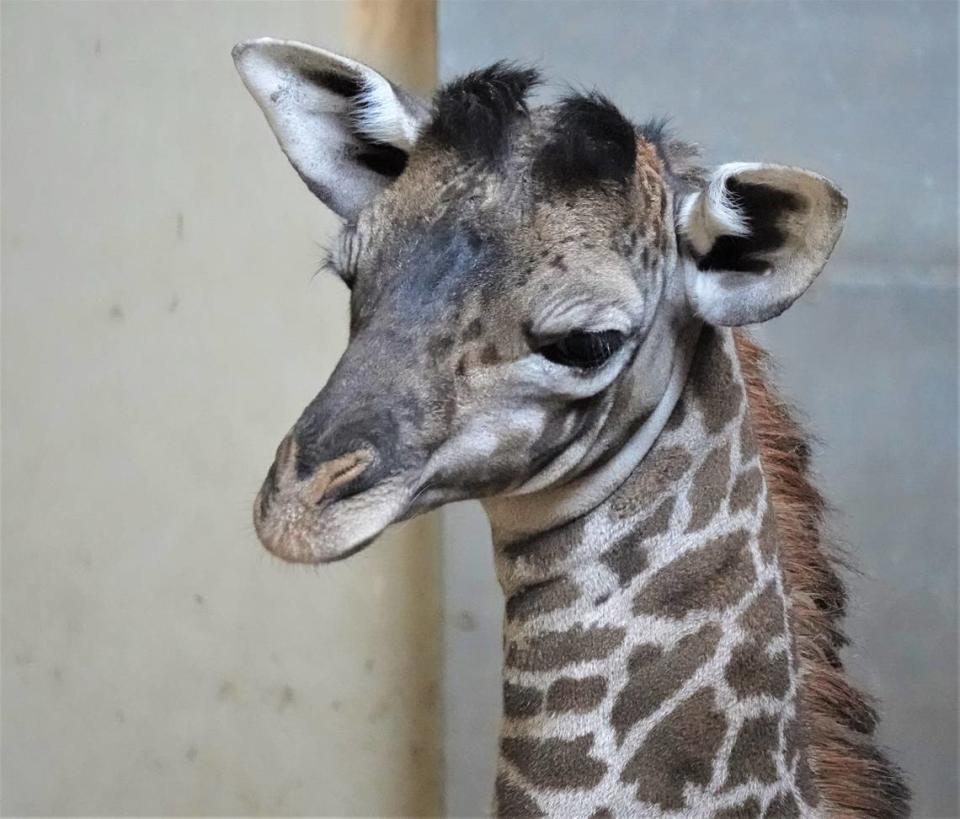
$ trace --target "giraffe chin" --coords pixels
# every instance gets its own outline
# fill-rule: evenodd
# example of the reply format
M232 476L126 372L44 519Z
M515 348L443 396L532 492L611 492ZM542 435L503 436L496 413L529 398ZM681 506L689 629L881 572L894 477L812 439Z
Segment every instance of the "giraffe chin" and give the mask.
M321 564L335 562L351 556L370 544L387 526L405 516L411 494L403 480L393 479L385 481L358 494L342 498L328 504L311 504L298 497L273 497L264 501L262 489L254 504L253 519L259 540L269 552L287 562L307 564Z

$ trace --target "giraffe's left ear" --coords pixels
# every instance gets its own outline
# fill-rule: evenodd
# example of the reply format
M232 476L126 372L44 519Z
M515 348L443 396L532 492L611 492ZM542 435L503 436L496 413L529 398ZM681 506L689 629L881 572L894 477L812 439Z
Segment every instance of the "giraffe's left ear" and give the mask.
M237 44L232 54L244 83L262 109L283 150L309 189L335 212L348 219L352 218L403 171L409 153L429 115L427 104L392 83L370 67L343 56L299 42L262 38Z
M685 254L688 258L686 288L688 297L695 311L708 322L716 325L733 326L762 322L783 312L807 289L825 265L842 231L847 202L844 196L827 178L797 168L759 163L734 163L719 166L712 174L705 189L689 196L681 205L678 228Z

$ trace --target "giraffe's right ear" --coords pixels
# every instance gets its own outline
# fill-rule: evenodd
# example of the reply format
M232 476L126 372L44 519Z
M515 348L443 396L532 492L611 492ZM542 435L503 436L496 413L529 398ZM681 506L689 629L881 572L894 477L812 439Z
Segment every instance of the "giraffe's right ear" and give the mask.
M245 85L262 109L283 150L310 190L340 216L351 219L405 168L407 155L428 117L428 107L415 96L393 85L373 69L343 56L298 42L264 38L239 43L233 50L233 58Z
M846 199L833 183L818 174L792 167L761 163L731 163L715 168L703 190L689 196L681 206L678 220L684 251L691 261L686 268L686 286L688 298L695 311L707 322L724 327L762 322L783 312L808 288L825 265L841 233L847 206Z

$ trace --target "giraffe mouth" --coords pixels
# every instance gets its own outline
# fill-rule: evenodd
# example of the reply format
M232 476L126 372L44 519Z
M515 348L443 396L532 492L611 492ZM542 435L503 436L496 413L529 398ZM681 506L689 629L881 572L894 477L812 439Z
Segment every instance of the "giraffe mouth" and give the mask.
M350 452L321 464L307 479L298 479L294 465L296 445L289 434L278 448L277 459L270 469L253 505L253 521L258 538L268 551L288 562L314 564L333 562L354 555L378 536L384 529L403 515L411 500L408 482L395 475L357 492L350 489L376 459L374 453L365 449Z

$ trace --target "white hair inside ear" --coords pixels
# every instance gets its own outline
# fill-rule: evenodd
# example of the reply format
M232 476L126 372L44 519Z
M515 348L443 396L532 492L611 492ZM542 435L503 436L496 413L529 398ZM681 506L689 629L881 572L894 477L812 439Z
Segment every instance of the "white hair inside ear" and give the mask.
M727 327L762 322L783 312L809 287L825 265L842 231L846 210L846 199L833 183L818 174L791 167L760 163L731 163L717 167L702 190L691 195L682 203L678 218L678 230L686 259L685 275L688 300L697 314L710 323Z
M711 176L704 191L690 196L683 202L680 213L680 223L684 235L698 254L705 255L709 251L717 237L721 235L743 236L748 234L749 230L746 218L728 188L727 181L740 172L757 166L752 163L729 163L719 167Z
M262 38L238 44L232 53L242 80L262 110L285 154L313 193L342 217L352 218L401 173L411 148L429 117L428 106L413 95L395 86L372 68L346 57L296 41Z
M387 80L376 72L369 72L363 76L363 89L353 102L352 116L355 128L358 133L373 141L389 144L409 152L416 141L424 121L411 114L401 101L402 94Z

